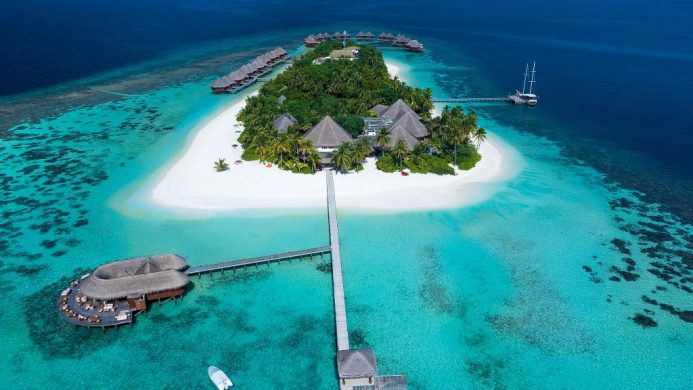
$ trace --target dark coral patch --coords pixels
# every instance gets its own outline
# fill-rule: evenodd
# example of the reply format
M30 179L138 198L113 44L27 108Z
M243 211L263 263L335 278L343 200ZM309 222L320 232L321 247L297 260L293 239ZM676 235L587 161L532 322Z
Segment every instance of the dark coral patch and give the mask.
M642 314L636 314L632 319L635 323L643 327L644 328L656 327L658 325L656 321L650 317Z
M616 238L614 238L614 239L610 241L619 251L620 252L627 255L631 255L631 250L627 247L627 243L623 240Z

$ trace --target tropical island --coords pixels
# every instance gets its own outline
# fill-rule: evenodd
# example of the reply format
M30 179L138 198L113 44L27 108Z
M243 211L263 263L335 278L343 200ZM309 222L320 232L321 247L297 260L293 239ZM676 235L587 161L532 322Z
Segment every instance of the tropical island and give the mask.
M431 90L411 87L396 77L391 78L381 53L376 48L351 41L344 42L331 40L319 44L312 50L295 59L292 66L262 86L257 95L248 98L245 106L237 116L245 127L238 140L243 146L242 160L276 164L280 168L299 173L313 173L322 167L334 167L338 172L361 171L368 156L376 156L376 167L383 172L408 171L416 173L455 174L454 166L461 170L471 169L482 158L476 149L486 138L486 131L478 126L475 112L465 114L461 108L445 108L440 116L432 117L433 104Z

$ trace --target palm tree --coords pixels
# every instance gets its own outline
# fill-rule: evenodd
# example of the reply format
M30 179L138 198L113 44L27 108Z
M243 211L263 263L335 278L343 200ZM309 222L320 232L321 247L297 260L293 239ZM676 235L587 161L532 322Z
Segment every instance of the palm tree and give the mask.
M280 156L280 161L279 166L282 167L283 165L283 157L284 153L289 153L290 151L290 147L285 137L280 137L274 140L273 146L274 152L279 154Z
M399 140L394 147L390 152L399 162L400 167L402 166L404 158L408 155L408 151L405 144L403 140Z
M476 148L478 149L480 146L481 142L484 142L487 138L487 131L482 127L478 127L474 134L475 141L476 139L477 144Z
M384 127L377 132L375 139L375 143L380 153L381 156L384 149L385 149L389 142L389 132Z
M321 157L320 155L315 148L313 148L304 156L304 160L307 165L311 167L312 172L315 173L317 166L321 161Z
M462 127L457 127L452 129L452 133L449 136L449 141L453 144L454 148L454 164L457 165L457 146L462 144L467 140L467 135Z
M220 158L219 160L214 163L214 169L218 172L222 172L228 170L230 168L228 164L225 160Z
M351 144L347 143L344 143L336 150L332 157L333 162L337 171L341 172L345 172L352 168L353 156Z
M372 151L371 145L368 139L362 137L354 146L353 151L354 163L360 163L364 161Z

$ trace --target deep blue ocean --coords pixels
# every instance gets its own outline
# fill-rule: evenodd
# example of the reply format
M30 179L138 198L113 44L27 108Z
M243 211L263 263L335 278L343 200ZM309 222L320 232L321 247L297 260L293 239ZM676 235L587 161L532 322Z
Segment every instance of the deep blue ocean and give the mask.
M71 327L60 319L54 307L58 294L71 280L110 260L156 253L179 252L193 265L319 246L327 243L325 209L256 211L191 216L144 201L157 176L175 161L203 121L246 95L211 95L208 84L261 52L279 46L300 54L306 34L344 29L403 32L427 46L423 55L384 49L385 59L402 65L402 80L433 89L434 97L500 97L521 87L525 63L537 61L537 108L493 104L468 104L489 132L517 155L508 158L518 171L514 176L478 187L489 197L461 208L378 215L338 209L351 348L374 348L381 374L407 374L410 389L689 389L693 356L693 159L689 153L693 145L693 4L685 1L439 1L385 0L376 2L169 0L147 1L26 0L2 5L0 23L0 288L5 304L0 311L0 388L205 388L207 365L223 367L241 389L330 389L335 387L333 308L329 259L313 259L194 280L182 301L153 306L130 327L102 332Z
M693 160L688 153L693 146L691 95L693 88L693 5L687 1L667 0L654 4L648 1L564 1L556 3L541 1L434 1L425 3L407 0L341 4L325 1L128 1L114 2L31 0L5 4L0 15L0 34L4 39L0 61L0 97L58 85L124 67L157 60L177 50L213 41L283 29L303 29L334 22L405 30L434 46L449 66L461 52L474 62L475 79L461 78L459 87L448 85L450 95L497 96L520 87L525 62L538 61L537 91L543 103L532 115L505 115L504 121L515 123L531 122L532 131L562 142L576 157L589 162L619 182L626 182L688 220L693 218Z

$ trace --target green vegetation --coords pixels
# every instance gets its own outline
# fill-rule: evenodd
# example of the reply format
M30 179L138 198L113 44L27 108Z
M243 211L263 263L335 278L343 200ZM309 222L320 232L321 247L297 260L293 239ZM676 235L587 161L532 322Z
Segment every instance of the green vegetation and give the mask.
M325 116L329 115L355 138L361 135L364 127L363 117L378 116L370 109L378 104L390 105L400 98L420 115L432 136L420 143L410 152L402 141L389 149L389 133L383 129L371 140L362 139L352 144L345 144L336 150L332 160L338 171L361 170L366 157L374 153L378 158L377 167L387 173L406 169L418 173L455 174L452 164L462 170L471 169L482 158L476 150L486 138L486 131L478 126L476 112L465 114L462 109L445 107L440 117L431 118L432 103L431 90L410 87L396 78L389 78L381 53L371 46L359 46L353 42L348 42L360 51L354 59L322 60L334 51L342 49L342 42L328 41L295 59L291 67L261 87L258 95L249 98L245 107L237 116L244 124L244 130L239 139L244 148L243 159L274 163L283 169L304 173L314 173L321 160L314 145L302 136ZM275 117L286 112L291 113L298 122L285 133L280 133L271 126ZM280 96L287 98L281 106L277 100Z
M333 50L343 49L341 42L329 41L295 59L291 67L261 87L258 95L249 98L245 107L238 115L238 119L244 123L244 130L239 139L244 148L243 159L275 163L282 168L301 172L306 171L300 163L312 165L312 161L305 158L316 149L304 153L286 152L286 148L294 150L296 138L304 134L321 120L324 116L329 115L354 137L361 135L364 125L362 117L373 116L372 107L378 104L390 104L401 98L424 118L429 118L432 107L431 89L411 88L401 81L389 77L381 53L373 47L357 45L350 41L349 46L357 46L360 54L353 60L329 60L319 65L312 63L317 59L329 56ZM284 112L290 112L299 123L289 128L288 134L281 134L272 128L272 120ZM362 164L353 162L347 170L360 168ZM282 106L278 105L278 99L281 95L287 97Z
M228 163L226 163L225 159L220 159L214 163L214 169L218 172L222 172L228 170L229 170L230 167L229 167Z

